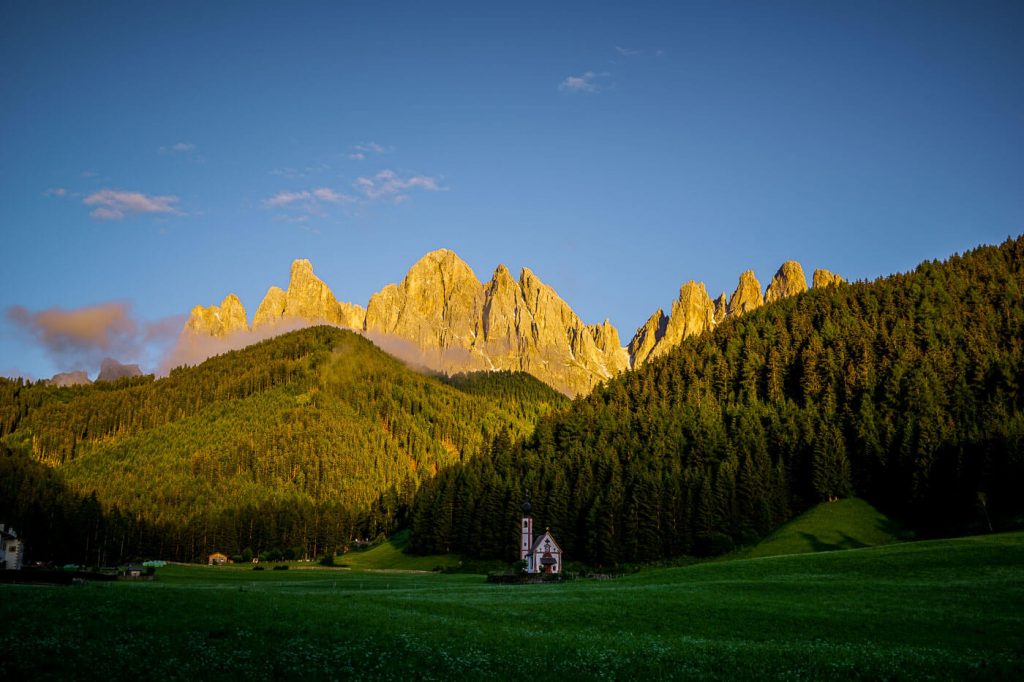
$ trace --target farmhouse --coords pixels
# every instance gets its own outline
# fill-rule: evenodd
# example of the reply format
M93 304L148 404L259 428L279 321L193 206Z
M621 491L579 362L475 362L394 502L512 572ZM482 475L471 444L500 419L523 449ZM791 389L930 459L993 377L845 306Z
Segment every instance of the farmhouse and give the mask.
M521 560L526 561L526 573L544 573L557 574L562 572L563 557L561 549L548 529L534 541L530 501L528 499L522 506L523 515L521 529L521 539L520 554Z
M208 565L215 565L219 566L227 564L229 560L227 556L218 552L209 555L208 560Z
M5 524L0 524L0 569L13 570L20 570L23 562L23 543L13 528L7 528Z

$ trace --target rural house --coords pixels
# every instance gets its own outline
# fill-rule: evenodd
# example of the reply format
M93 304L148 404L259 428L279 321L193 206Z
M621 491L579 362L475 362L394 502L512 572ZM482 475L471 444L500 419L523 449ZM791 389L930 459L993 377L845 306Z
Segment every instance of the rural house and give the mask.
M227 564L229 560L227 556L218 552L209 555L208 560L208 565L215 565L219 566Z
M537 540L533 539L532 517L531 512L532 508L528 499L522 506L523 515L521 529L520 559L526 563L526 573L544 573L557 574L562 572L562 551L548 528Z
M7 528L5 524L0 524L0 569L13 570L20 570L23 562L23 543L13 528Z

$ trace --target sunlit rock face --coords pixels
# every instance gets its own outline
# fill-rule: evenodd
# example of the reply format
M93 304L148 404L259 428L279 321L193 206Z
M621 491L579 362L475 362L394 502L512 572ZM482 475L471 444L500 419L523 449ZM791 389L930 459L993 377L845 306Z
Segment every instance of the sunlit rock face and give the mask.
M845 282L844 278L825 269L816 269L813 274L812 285L814 289L822 288L826 288L839 285Z
M435 370L454 372L485 369L525 371L569 395L589 392L598 383L669 352L687 338L704 333L731 317L746 314L768 303L806 291L806 279L800 264L790 260L780 267L764 295L753 271L742 272L735 292L727 299L725 292L712 302L703 283L690 281L682 285L668 316L660 308L638 329L626 349L622 347L618 331L608 320L591 326L585 323L562 298L527 267L515 278L505 265L498 265L489 281L481 282L467 263L450 250L440 248L421 257L398 284L389 284L372 296L366 308L338 301L307 260L294 260L287 290L272 285L254 315L252 329L260 337L303 324L328 323L361 331L406 361ZM193 308L182 338L227 337L249 330L241 302L232 293L218 306ZM832 286L844 280L826 270L816 270L814 286Z
M714 300L714 320L716 325L725 319L728 313L728 300L724 291L719 297Z
M440 361L448 369L507 369L524 371L569 394L589 391L597 383L629 367L628 356L620 344L617 330L608 322L588 327L552 289L541 281L533 272L524 267L517 282L505 266L500 264L486 285L478 280L470 267L449 250L431 252L414 264L400 284L385 287L371 298L366 315L366 331L375 331L407 339L424 349L441 351Z
M363 329L365 312L361 306L339 302L326 284L315 275L310 260L301 259L293 262L287 292L275 286L269 288L254 317L253 330L289 321L320 322L358 329Z
M633 367L639 367L648 359L658 342L663 338L668 319L664 314L663 310L659 308L636 332L628 347L629 353Z
M522 370L571 395L590 391L596 384L630 367L629 356L621 344L617 330L609 321L587 326L560 297L529 269L523 269L518 280L501 264L487 283L480 282L471 268L452 251L442 249L428 253L415 263L399 284L389 284L372 296L366 309L354 304L338 302L329 288L314 274L309 260L294 261L287 291L271 286L255 314L252 330L267 333L282 323L328 323L359 329L412 363L447 372L486 369ZM196 308L185 329L188 334L221 337L246 329L244 309L232 295L220 307Z
M747 270L740 275L739 282L730 299L728 310L728 315L739 315L756 309L762 306L764 302L761 291L761 287L752 270Z
M249 331L246 312L240 300L233 294L229 294L222 302L220 306L212 305L208 307L196 306L192 309L190 316L185 326L185 331L199 335L206 335L216 337L224 337L239 331Z
M473 347L479 329L483 300L483 287L467 264L451 251L443 249L429 253L414 264L399 285L389 285L371 297L366 313L366 329L403 337L426 349L461 348L467 350Z
M687 338L708 331L725 320L752 312L766 304L807 291L807 285L802 266L795 261L788 261L780 267L763 297L760 284L752 270L745 271L740 276L738 284L728 302L724 293L712 302L708 297L703 284L692 282L683 285L668 317L659 309L637 331L628 347L632 367L636 368L653 358L663 355ZM815 270L814 286L833 286L843 282L842 278L825 270Z
M791 260L784 263L775 274L765 293L765 303L770 303L807 291L806 277L800 263Z

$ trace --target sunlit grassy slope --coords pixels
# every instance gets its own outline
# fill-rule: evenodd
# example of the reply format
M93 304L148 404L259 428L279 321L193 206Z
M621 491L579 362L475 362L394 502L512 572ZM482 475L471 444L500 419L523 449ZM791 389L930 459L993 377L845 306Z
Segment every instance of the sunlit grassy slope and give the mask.
M749 558L851 549L889 544L898 541L899 528L895 523L864 500L851 498L833 502L820 504L777 530L755 546L740 553L738 557Z
M831 552L705 563L679 568L652 570L613 580L518 586L487 584L482 576L368 572L339 569L264 571L167 566L154 583L110 583L73 587L0 586L0 650L18 653L5 659L4 674L12 679L526 679L540 670L559 679L1019 679L1024 675L1024 532L949 540L895 544L849 552Z
M362 551L351 551L335 559L335 565L364 570L407 570L430 571L438 567L450 567L460 563L457 555L440 555L420 556L407 554L403 551L409 544L409 531L401 531L383 543Z

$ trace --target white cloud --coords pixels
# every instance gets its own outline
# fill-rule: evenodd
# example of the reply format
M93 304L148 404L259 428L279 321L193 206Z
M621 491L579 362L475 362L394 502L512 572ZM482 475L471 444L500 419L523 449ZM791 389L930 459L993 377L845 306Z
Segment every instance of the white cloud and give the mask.
M388 154L394 151L393 146L385 146L372 142L367 142L358 144L353 146L352 152L348 154L348 158L352 160L365 160L370 154Z
M60 187L48 188L44 194L46 196L66 197L67 193L67 189Z
M354 198L344 194L335 191L329 188L324 187L316 189L312 192L313 197L321 201L332 203L346 203L354 201Z
M192 152L196 150L196 145L188 142L179 142L169 146L161 146L159 149L159 153L164 154L183 154Z
M440 187L438 179L429 176L419 175L403 178L391 170L383 170L372 177L358 177L352 185L368 199L373 200L385 198L391 198L398 203L405 200L409 197L404 194L405 190L418 189L429 191L442 191L447 188Z
M320 206L323 203L339 204L356 202L356 198L327 187L321 187L310 190L292 191L282 191L263 201L264 206L271 208L284 208L294 205L307 213L321 216L325 215Z
M282 191L268 199L264 200L264 204L269 207L279 207L286 206L295 202L311 199L311 193L307 191L293 192Z
M595 93L600 90L598 85L596 79L607 74L598 74L592 71L588 71L578 76L567 76L559 85L559 90L566 92L580 92Z
M179 214L178 210L172 204L178 203L178 196L152 196L137 192L131 192L108 189L104 189L84 197L83 204L97 207L89 214L96 220L122 220L126 215L162 213L168 213Z
M617 46L614 48L619 55L627 57L640 55L642 52L641 50Z

